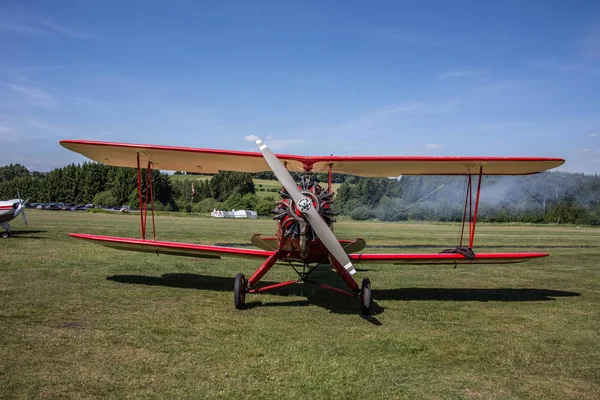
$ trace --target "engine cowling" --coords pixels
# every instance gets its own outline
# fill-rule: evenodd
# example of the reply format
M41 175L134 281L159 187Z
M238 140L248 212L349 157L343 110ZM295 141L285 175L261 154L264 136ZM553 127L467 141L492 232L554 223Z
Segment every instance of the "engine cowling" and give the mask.
M330 228L335 221L332 205L333 194L326 191L316 182L309 177L304 177L298 186L303 196L301 200L307 202L307 204L296 204L283 188L280 192L281 199L277 202L277 206L274 211L277 215L273 218L279 221L279 230L280 240L288 238L295 239L300 239L300 249L301 257L305 257L308 250L308 242L317 238L316 233L311 229L308 221L305 217L302 211L311 206L317 211Z

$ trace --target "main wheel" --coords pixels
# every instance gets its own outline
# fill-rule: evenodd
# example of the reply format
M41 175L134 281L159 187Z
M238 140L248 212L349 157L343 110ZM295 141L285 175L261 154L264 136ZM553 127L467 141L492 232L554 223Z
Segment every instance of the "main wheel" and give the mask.
M242 309L245 303L246 285L246 279L242 273L238 273L235 279L234 286L234 304L236 309Z
M5 230L2 234L2 237L5 238L9 238L10 236L10 232L6 231Z
M371 297L371 287L369 278L364 278L362 282L360 297L361 305L361 314L365 316L370 315Z

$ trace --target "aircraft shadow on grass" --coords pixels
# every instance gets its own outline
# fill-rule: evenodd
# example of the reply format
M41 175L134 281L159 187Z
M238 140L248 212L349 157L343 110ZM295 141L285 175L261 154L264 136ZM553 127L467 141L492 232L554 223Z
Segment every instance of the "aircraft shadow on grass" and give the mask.
M42 233L46 233L48 231L44 230L11 230L11 239L41 239L44 237L38 236L34 236L34 234Z
M374 316L382 313L386 309L377 304L377 300L430 301L473 301L484 302L493 301L508 302L551 301L559 297L567 297L580 296L580 293L556 290L527 288L522 289L508 288L479 289L471 288L400 288L396 289L372 290L371 316L366 319L377 326L381 324ZM306 297L306 300L296 300L284 302L259 302L260 296L251 295L247 297L246 309L260 306L277 307L285 306L289 307L315 305L329 310L334 313L347 314L356 314L359 308L359 302L348 301L347 296L340 295L329 292L310 284L301 284L283 287L268 292L272 294L284 296L296 295ZM203 290L233 292L234 278L184 273L169 273L159 277L136 275L116 275L108 277L108 280L121 283ZM334 286L336 281L335 277L319 276L321 282ZM271 285L276 282L261 281L261 286Z
M286 286L271 290L266 293L282 296L303 296L307 299L278 302L261 302L261 295L247 294L245 308L248 309L259 307L294 307L314 305L327 309L333 313L346 314L358 314L360 310L358 299L352 301L346 296L329 292L309 283ZM118 275L107 277L108 280L121 283L180 288L202 290L231 292L233 297L234 278L184 273L171 273L157 277L137 275ZM381 324L374 316L383 312L384 308L378 305L374 298L371 302L371 316L364 318L375 325ZM320 274L318 281L333 286L338 282L333 275L330 280ZM262 280L257 287L261 287L277 283Z

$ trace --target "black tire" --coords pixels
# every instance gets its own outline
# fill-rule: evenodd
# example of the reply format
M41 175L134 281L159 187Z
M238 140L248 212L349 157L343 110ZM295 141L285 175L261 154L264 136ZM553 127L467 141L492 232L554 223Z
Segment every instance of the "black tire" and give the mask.
M6 231L5 230L2 234L2 237L5 238L9 238L10 236L10 232Z
M370 315L371 299L371 286L369 278L364 278L362 282L360 298L361 304L361 315L366 316Z
M236 309L242 309L245 303L246 285L246 279L242 273L238 273L235 279L234 286L234 304Z

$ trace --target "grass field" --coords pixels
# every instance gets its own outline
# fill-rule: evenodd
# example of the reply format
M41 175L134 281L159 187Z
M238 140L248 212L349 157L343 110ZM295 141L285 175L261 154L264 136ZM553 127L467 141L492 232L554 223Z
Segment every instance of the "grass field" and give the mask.
M298 284L276 293L247 296L248 310L233 309L233 279L240 270L248 276L257 266L255 262L234 260L199 260L121 252L67 237L69 231L139 237L137 215L28 211L29 226L26 230L19 219L12 222L16 237L0 241L0 398L306 398L369 399L373 398L480 399L599 399L600 391L600 229L579 227L479 225L476 246L482 251L547 250L552 256L524 264L452 267L428 266L370 266L359 270L356 278L371 277L375 314L369 319L360 318L358 300ZM340 221L335 233L343 238L365 237L373 252L436 252L457 242L459 225L443 224L385 223ZM252 232L273 233L275 224L269 220L214 220L173 214L158 216L159 239L204 243L247 243ZM271 282L295 277L289 267L277 266L264 279ZM329 269L323 267L320 277L343 287Z

